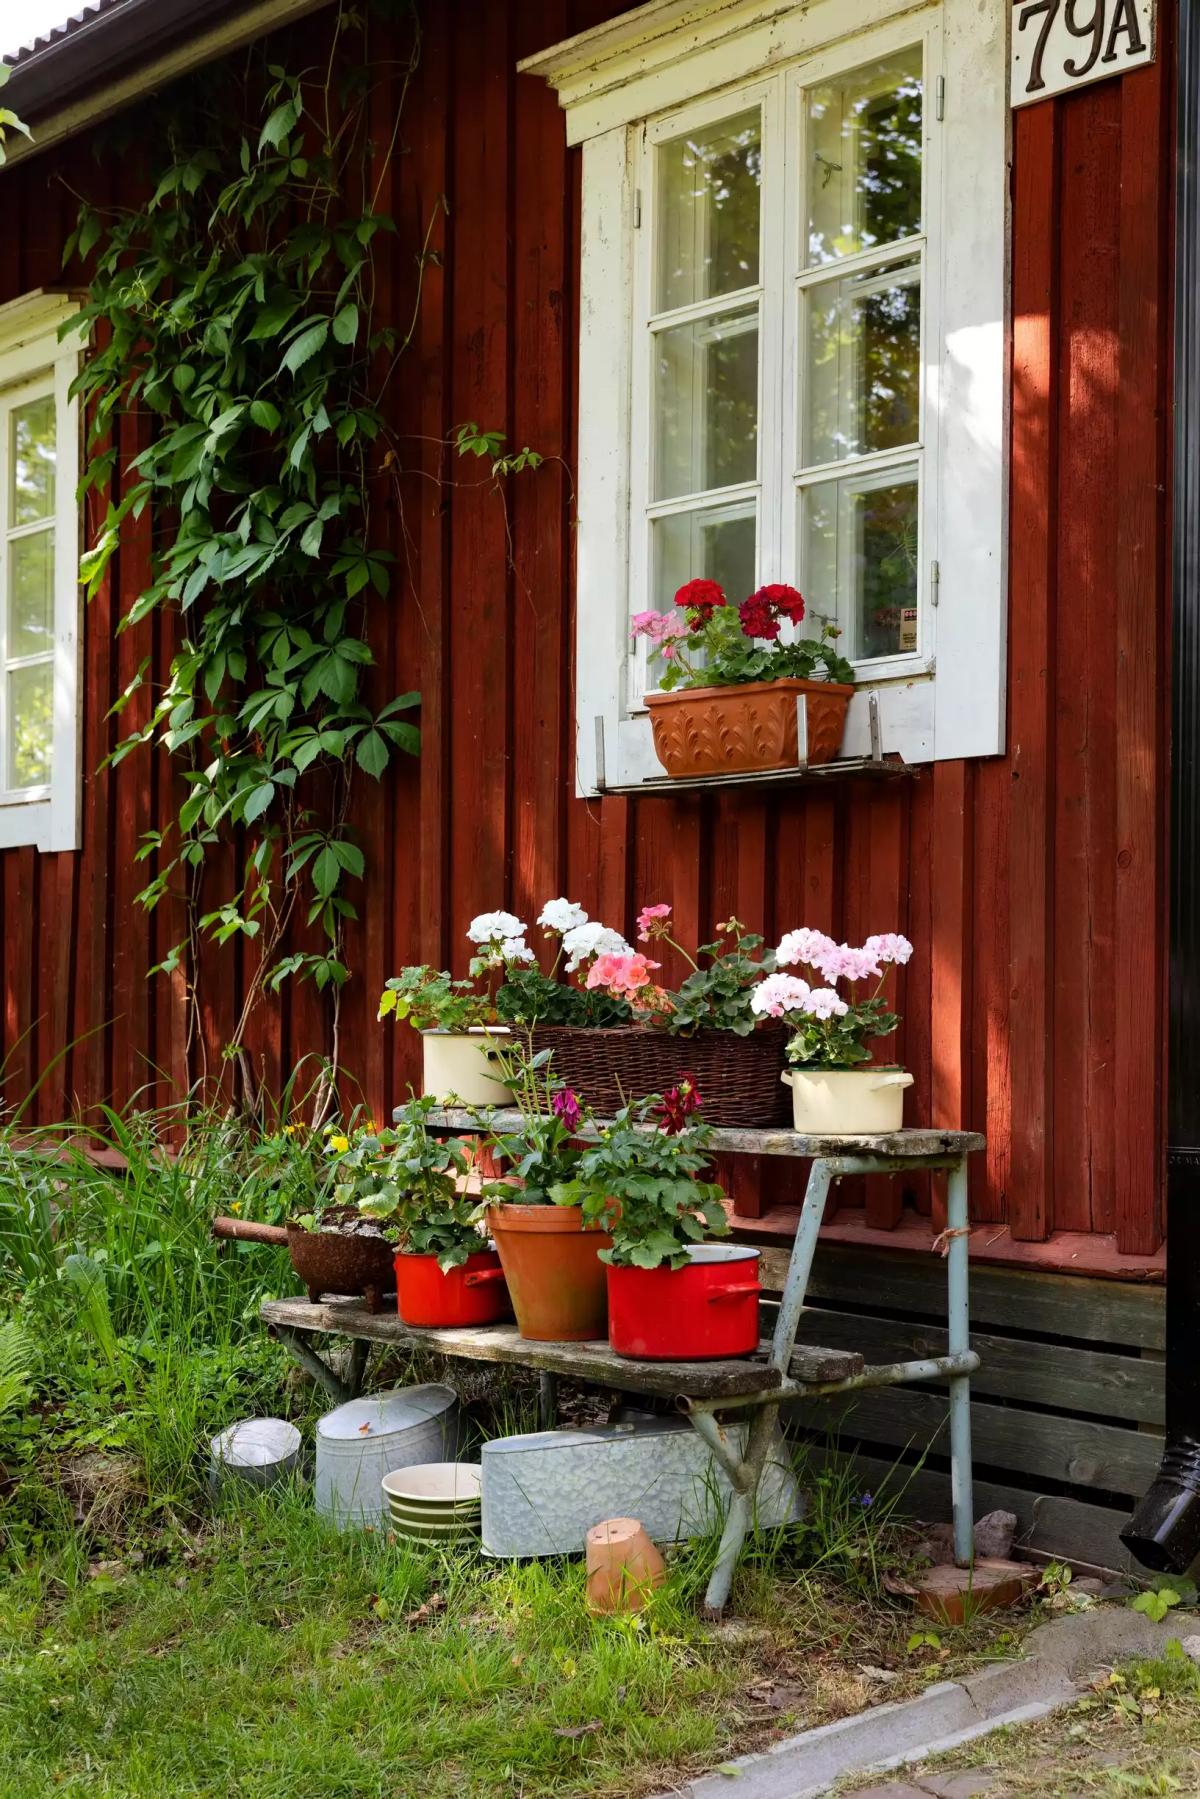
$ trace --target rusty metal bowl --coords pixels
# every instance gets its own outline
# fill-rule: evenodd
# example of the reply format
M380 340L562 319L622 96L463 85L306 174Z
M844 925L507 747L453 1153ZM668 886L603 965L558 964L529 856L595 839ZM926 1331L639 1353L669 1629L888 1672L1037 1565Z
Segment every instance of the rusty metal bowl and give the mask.
M222 1216L213 1220L213 1234L219 1238L287 1246L295 1273L314 1304L325 1294L364 1298L371 1313L382 1311L385 1297L394 1291L393 1247L381 1236L344 1231L338 1224L358 1215L344 1209L325 1213L325 1220L333 1221L314 1232L291 1220L286 1226L274 1226Z

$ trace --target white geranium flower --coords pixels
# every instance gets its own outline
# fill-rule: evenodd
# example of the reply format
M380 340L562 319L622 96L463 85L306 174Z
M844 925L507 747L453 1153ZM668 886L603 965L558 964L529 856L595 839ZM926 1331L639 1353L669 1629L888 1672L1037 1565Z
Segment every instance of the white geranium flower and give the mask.
M495 911L478 915L470 922L466 933L470 941L482 945L515 939L522 939L527 929L526 925L512 914L504 911Z
M590 921L573 927L563 935L562 946L567 955L566 972L575 972L582 963L602 954L633 954L632 948L619 933L596 921Z
M536 922L549 932L562 935L588 922L588 914L582 907L564 898L560 898L546 902Z
M500 944L498 952L501 962L506 965L532 963L536 959L534 953L522 937L505 938Z

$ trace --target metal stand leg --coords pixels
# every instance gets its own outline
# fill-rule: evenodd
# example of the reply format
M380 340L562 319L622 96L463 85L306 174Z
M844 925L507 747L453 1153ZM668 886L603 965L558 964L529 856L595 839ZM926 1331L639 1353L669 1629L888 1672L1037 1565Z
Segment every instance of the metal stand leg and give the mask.
M720 1618L728 1599L734 1573L744 1542L752 1523L755 1498L774 1433L777 1417L777 1402L768 1402L758 1408L750 1421L745 1456L739 1455L725 1430L710 1412L694 1410L689 1413L691 1423L709 1446L729 1477L733 1491L718 1549L717 1558L705 1596L704 1613L707 1618Z
M948 1232L948 1349L951 1356L969 1353L968 1224L968 1188L967 1165L965 1156L949 1173L947 1215ZM961 1567L970 1567L973 1557L973 1502L969 1374L959 1374L950 1379L950 1442L955 1562Z
M816 1159L811 1166L802 1210L794 1242L772 1342L771 1365L787 1373L801 1316L831 1178L831 1168L825 1160Z
M555 1427L557 1420L558 1396L558 1377L552 1373L540 1372L539 1377L538 1420L540 1429L549 1430Z
M348 1374L348 1384L351 1397L358 1397L363 1391L370 1347L370 1343L366 1339L356 1338L351 1341L351 1356Z
M311 1377L322 1387L337 1406L356 1396L350 1386L339 1377L315 1352L310 1346L309 1335L283 1326L270 1326L270 1334L282 1343Z

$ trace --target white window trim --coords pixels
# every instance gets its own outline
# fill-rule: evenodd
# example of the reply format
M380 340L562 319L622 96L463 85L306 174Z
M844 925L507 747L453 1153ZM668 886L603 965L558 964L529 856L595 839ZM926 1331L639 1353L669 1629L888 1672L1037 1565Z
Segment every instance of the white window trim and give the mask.
M627 623L631 606L631 471L646 461L630 401L641 297L634 212L643 142L663 116L686 106L689 116L722 92L734 97L803 57L805 84L822 65L853 66L846 47L861 37L863 61L891 46L925 37L927 61L927 211L942 222L940 266L927 259L924 456L921 637L917 653L861 666L863 678L850 710L842 753L862 756L869 748L867 692L878 694L883 746L913 762L996 754L1004 749L1006 623L1008 215L1007 0L813 0L805 9L777 0L652 0L649 4L528 60L520 68L548 79L565 109L568 142L583 146L577 583L577 790L596 792L598 728L604 732L605 780L618 786L661 776L645 716L629 699ZM781 416L764 407L759 432L789 430L796 371L785 370ZM779 564L794 552L794 508L788 494L779 512ZM800 83L788 82L790 107Z
M0 307L0 399L16 389L54 393L56 418L53 725L51 783L23 794L0 793L0 849L32 845L45 852L79 848L80 756L79 686L80 626L78 479L80 458L78 402L68 392L78 368L81 344L78 332L59 337L60 328L78 313L78 302L68 295L38 290ZM7 481L9 445L0 443L0 479Z

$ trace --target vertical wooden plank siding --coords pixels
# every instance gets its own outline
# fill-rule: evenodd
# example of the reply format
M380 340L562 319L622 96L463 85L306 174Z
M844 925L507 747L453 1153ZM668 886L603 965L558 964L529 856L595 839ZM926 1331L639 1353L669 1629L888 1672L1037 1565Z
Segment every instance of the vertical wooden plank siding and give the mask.
M1027 108L1015 119L1012 314L1009 729L1008 764L1012 783L1008 875L1010 942L1008 1018L1020 1020L1010 1039L1012 1082L1012 1182L1007 1215L1014 1237L1041 1240L1050 1226L1053 1069L1054 1049L1051 973L1054 857L1050 747L1054 704L1053 627L1057 573L1050 515L1056 454L1057 408L1053 374L1057 290L1054 239L1058 189L1058 103Z
M370 872L348 945L355 975L340 1007L340 1053L377 1116L404 1094L419 1069L413 1034L375 1024L376 992L387 974L408 960L464 969L469 916L503 904L534 925L541 902L562 893L629 933L639 904L669 899L686 942L733 913L771 939L804 922L851 938L899 928L917 948L895 985L904 1024L896 1049L915 1073L910 1115L985 1130L989 1146L975 1174L974 1214L1033 1242L1061 1230L1113 1233L1122 1253L1151 1252L1161 1235L1167 645L1172 9L1164 0L1161 54L1154 67L1014 115L1008 753L985 763L937 765L885 790L862 782L696 799L576 799L573 659L579 175L553 94L514 71L518 58L625 9L608 0L503 0L486 10L450 0L424 11L420 72L402 93L406 35L372 99L372 135L382 148L402 126L380 196L399 227L377 270L380 315L415 334L384 399L398 454L371 494L372 516L396 558L394 591L375 609L371 698L419 687L423 752L376 786L360 777L356 813ZM155 1070L159 1097L221 1069L221 1052L253 968L252 953L205 950L199 965L200 1034L191 1031L184 968L172 983L144 975L185 929L181 893L148 920L131 902L154 868L132 863L140 834L172 817L177 781L166 763L138 755L107 771L111 701L146 654L159 682L175 641L170 619L119 637L115 627L147 576L150 536L132 527L84 621L82 846L76 855L0 855L5 1102L15 1103L54 1054L73 1042L38 1100L42 1119L103 1100L124 1104ZM0 302L54 280L90 145L73 144L3 173L1 190L20 250L0 267ZM255 1022L248 1047L255 1072L274 1090L302 1057L332 1049L330 1001L298 986ZM543 455L542 467L496 485L486 462L456 456L454 430L469 419ZM906 1206L937 1214L936 1198L923 1183L847 1185L837 1204L887 1230ZM798 1204L803 1170L744 1165L733 1179L739 1211ZM144 194L136 168L111 164L89 177L99 197L134 206ZM320 16L290 32L290 60L328 28ZM120 427L124 464L149 427L129 418ZM247 846L224 850L225 879Z

